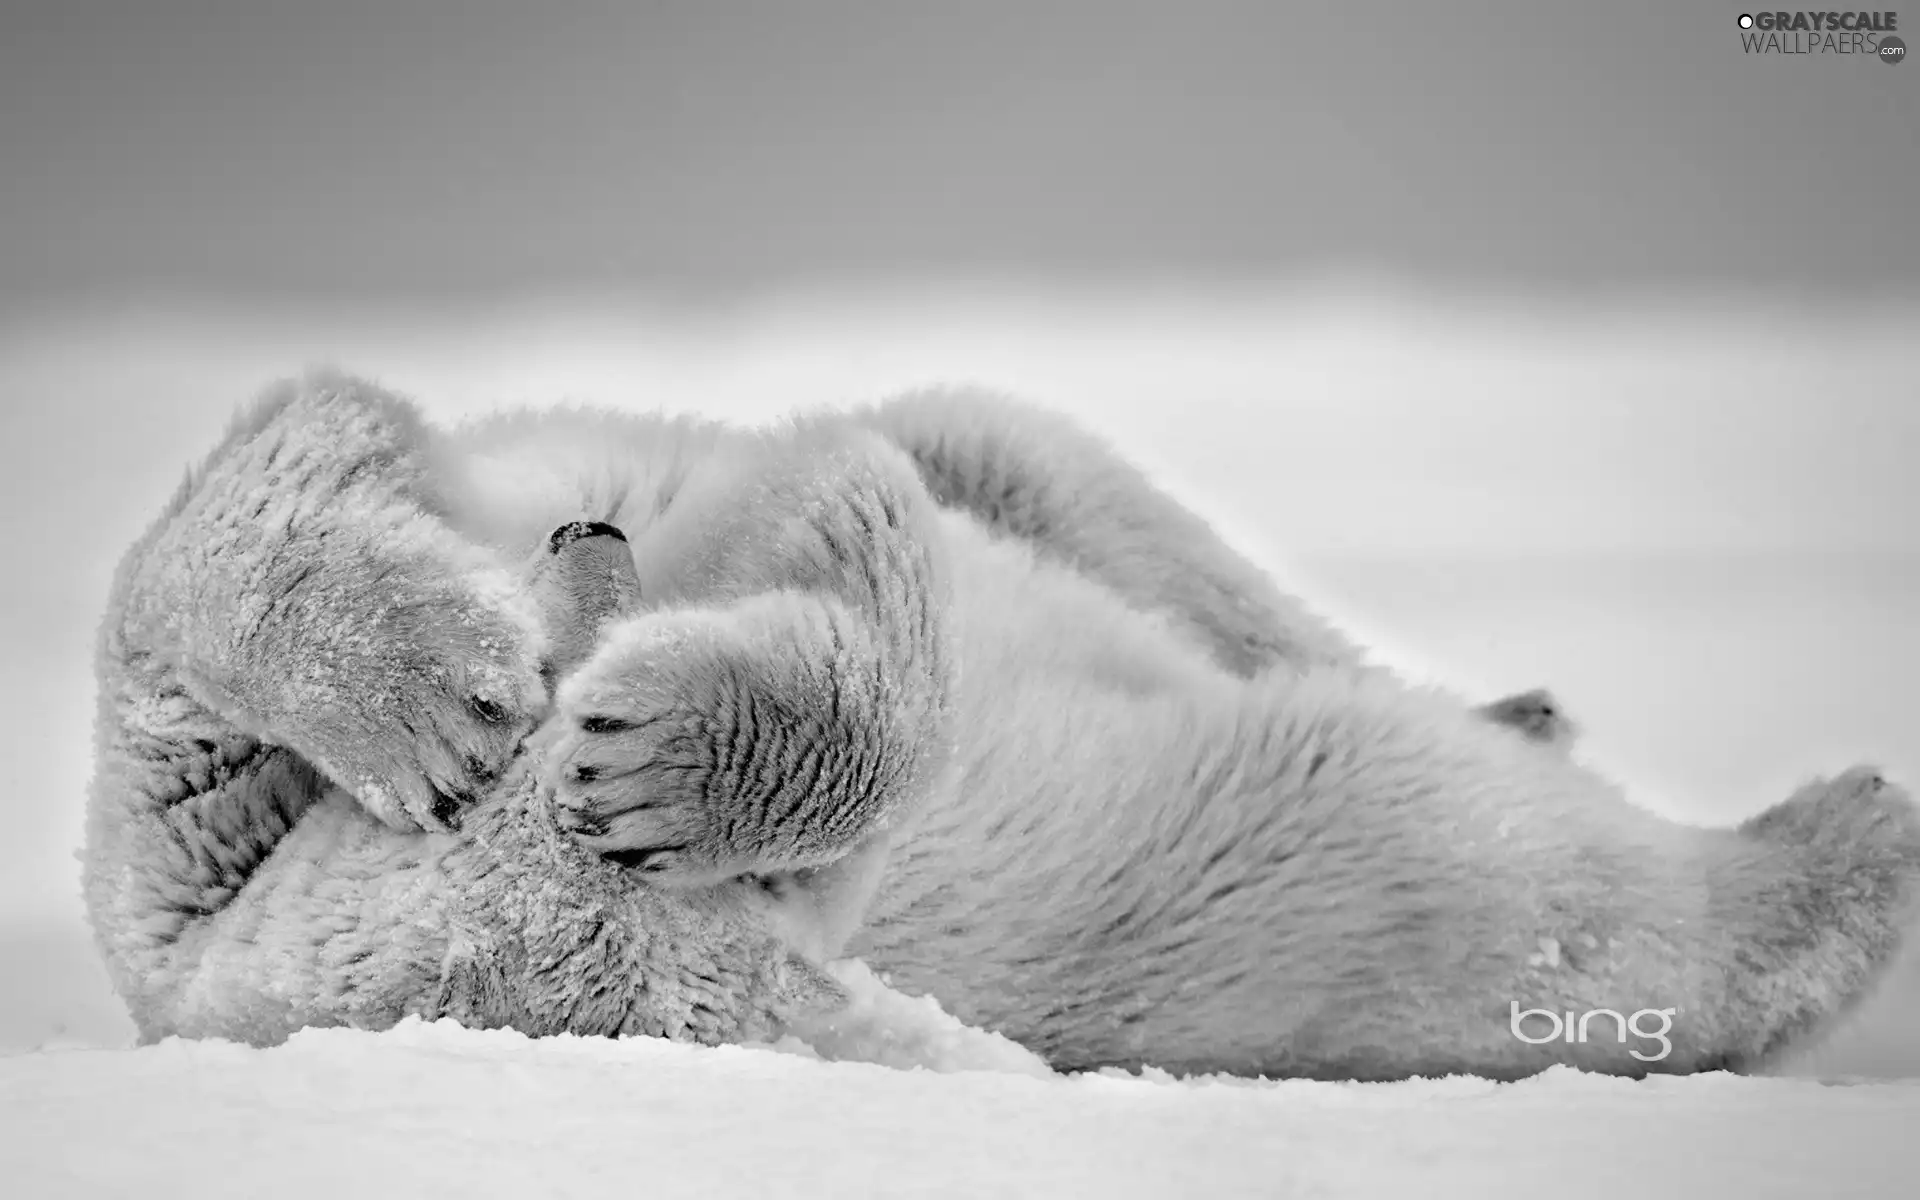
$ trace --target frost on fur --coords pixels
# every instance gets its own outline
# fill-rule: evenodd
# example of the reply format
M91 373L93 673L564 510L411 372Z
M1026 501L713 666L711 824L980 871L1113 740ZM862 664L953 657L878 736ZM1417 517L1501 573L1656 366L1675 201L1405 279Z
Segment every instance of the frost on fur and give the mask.
M1481 705L1398 681L1084 431L1010 401L951 391L754 430L578 410L509 415L448 432L369 383L324 374L280 389L240 418L122 563L100 642L101 712L85 861L87 902L108 964L142 1031L274 1041L307 1024L385 1028L412 1015L523 1030L763 1042L791 1035L888 1061L996 1054L993 1043L960 1045L930 1011L1009 1039L1051 1066L1375 1078L1454 1072L1516 1077L1559 1063L1624 1074L1752 1067L1821 1030L1870 986L1908 933L1920 860L1920 824L1905 793L1865 768L1816 782L1736 830L1681 827L1643 810L1565 750L1575 728L1544 691ZM1514 1007L1555 1011L1674 1009L1670 1054L1649 1062L1612 1039L1527 1041L1508 1026ZM851 954L933 1009L913 1005L837 961Z

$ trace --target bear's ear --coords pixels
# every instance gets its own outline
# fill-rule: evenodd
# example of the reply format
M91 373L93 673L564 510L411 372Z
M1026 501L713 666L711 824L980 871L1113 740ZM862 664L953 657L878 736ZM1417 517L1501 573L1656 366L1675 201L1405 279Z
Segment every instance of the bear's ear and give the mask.
M602 521L578 521L564 524L550 534L532 566L531 588L549 639L550 652L541 670L551 686L590 656L602 627L609 621L631 613L640 599L640 585L630 545L621 529Z

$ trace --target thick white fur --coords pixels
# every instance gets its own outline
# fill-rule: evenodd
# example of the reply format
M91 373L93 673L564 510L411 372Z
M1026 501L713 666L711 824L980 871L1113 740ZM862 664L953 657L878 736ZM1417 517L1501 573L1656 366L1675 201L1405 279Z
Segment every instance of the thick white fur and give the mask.
M1628 1074L1753 1066L1842 1011L1870 985L1901 939L1920 872L1920 822L1906 796L1864 767L1810 786L1737 830L1699 830L1658 819L1559 750L1567 728L1539 695L1486 707L1404 685L1265 578L1093 438L1054 417L982 395L943 392L755 434L700 422L578 411L518 414L443 433L370 385L325 375L279 392L241 420L124 563L101 641L100 753L87 850L87 897L108 963L142 1030L272 1039L307 1022L382 1026L411 1013L553 1031L750 1039L830 1013L841 993L814 965L843 953L1067 1068L1151 1064L1175 1070L1381 1078L1455 1070L1517 1076L1559 1061ZM608 521L630 537L640 600L600 630L549 706L540 665L564 669L528 567L556 525ZM1528 1045L1508 1025L1520 1009L1674 1009L1671 1055L1648 1063L1611 1038Z

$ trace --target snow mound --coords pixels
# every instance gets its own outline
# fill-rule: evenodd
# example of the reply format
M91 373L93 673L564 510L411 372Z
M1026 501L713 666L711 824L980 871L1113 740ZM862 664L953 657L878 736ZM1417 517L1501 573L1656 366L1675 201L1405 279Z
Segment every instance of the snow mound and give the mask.
M311 1029L272 1049L173 1040L134 1050L48 1050L0 1059L0 1177L14 1196L199 1196L234 1188L285 1197L772 1196L1519 1196L1910 1197L1920 1172L1920 1082L1831 1086L1803 1080L1703 1076L1635 1082L1558 1070L1512 1085L1463 1078L1390 1084L1199 1080L1103 1075L1034 1077L1023 1062L932 1021L907 1057L1002 1068L951 1074L818 1059L820 1046L708 1048L648 1039L546 1038L413 1021L385 1033Z
M1044 1076L1053 1074L1041 1058L1005 1037L971 1027L945 1012L933 997L909 997L890 988L862 962L842 959L826 968L849 993L850 1003L841 1011L790 1032L769 1048L830 1061L862 1062L904 1069L922 1068L938 1072L985 1070Z

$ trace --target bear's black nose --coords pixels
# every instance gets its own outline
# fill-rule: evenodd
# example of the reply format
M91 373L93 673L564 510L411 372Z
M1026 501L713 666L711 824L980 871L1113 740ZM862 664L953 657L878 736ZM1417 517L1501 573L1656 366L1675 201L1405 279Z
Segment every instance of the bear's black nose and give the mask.
M556 554L566 547L577 541L596 536L609 536L623 542L627 541L623 532L617 527L609 523L598 521L577 521L560 526L549 536L547 552Z

